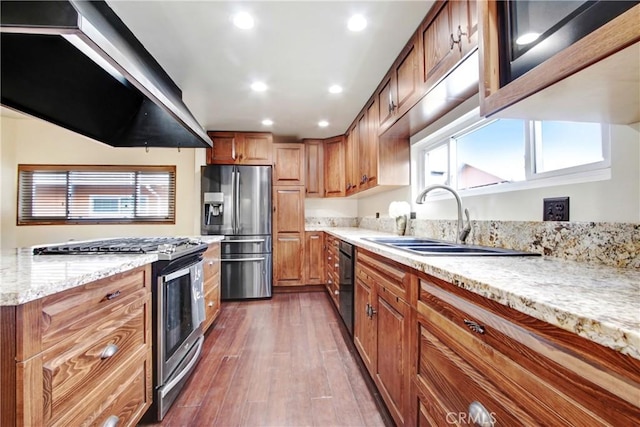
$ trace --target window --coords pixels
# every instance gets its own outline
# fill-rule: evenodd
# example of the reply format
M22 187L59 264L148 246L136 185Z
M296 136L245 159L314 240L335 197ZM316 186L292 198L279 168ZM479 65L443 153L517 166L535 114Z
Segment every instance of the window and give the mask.
M175 223L175 166L64 166L42 165L19 165L19 182L18 225L51 224L75 224L160 222Z
M414 152L417 156L418 182L420 188L435 184L447 184L458 190L477 190L483 188L482 192L492 192L510 189L558 184L558 178L608 168L610 164L608 126L598 123L535 121L508 119L487 120L471 114L456 123L451 128L438 131L435 137L429 137L415 145ZM556 183L550 182L550 178L556 179Z

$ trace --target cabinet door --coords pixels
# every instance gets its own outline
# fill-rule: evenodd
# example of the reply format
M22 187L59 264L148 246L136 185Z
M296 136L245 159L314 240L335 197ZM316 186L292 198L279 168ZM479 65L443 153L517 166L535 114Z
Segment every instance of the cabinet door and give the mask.
M394 67L395 77L395 85L397 108L397 117L401 116L407 112L414 105L418 98L421 86L418 70L418 37L413 37L400 54Z
M356 271L356 280L354 286L354 343L364 363L371 375L375 378L375 369L377 345L376 322L377 316L370 317L375 289L375 284L368 283L358 276Z
M474 49L478 43L478 23L477 0L465 0L463 1L457 1L453 2L452 7L453 12L452 15L453 29L455 33L454 37L458 38L458 25L460 28L460 37L462 56Z
M324 172L325 184L325 197L337 197L345 195L345 156L344 139L341 135L340 137L331 138L324 141L324 148L325 168Z
M367 188L370 188L378 184L378 152L379 140L378 136L379 124L378 114L379 114L378 100L374 97L373 101L369 106L367 110L367 117L368 137L369 141L367 147L369 152L368 157L369 158L367 174L368 179L367 184Z
M408 400L410 376L409 348L410 330L410 307L403 300L399 299L387 290L378 286L376 294L375 315L377 319L377 342L376 381L393 418L398 426L405 425L405 418L408 413Z
M358 118L357 123L357 139L358 169L357 177L360 189L367 188L370 164L370 152L369 145L370 141L368 135L368 126L366 113Z
M437 11L432 20L422 27L420 31L422 39L422 43L424 63L424 74L422 78L422 82L425 88L430 88L453 67L460 58L461 54L457 45L452 44L452 37L454 37L454 32L452 28L452 20L451 13L452 3L459 3L456 1L448 1L435 6L441 8ZM457 39L457 25L456 27L456 37Z
M274 240L274 286L292 286L303 285L303 271L304 251L303 234L299 233L279 233Z
M324 155L323 142L320 140L307 140L305 144L306 170L305 181L305 196L308 198L324 197Z
M274 234L281 233L298 233L302 234L304 231L304 192L303 187L295 186L274 186L273 190L274 208L273 222L274 228Z
M390 73L382 80L381 87L377 94L378 102L379 114L378 114L380 126L382 128L388 127L391 123L395 110L396 102L392 88L392 73Z
M240 154L240 161L242 164L263 165L272 165L272 135L269 133L244 133L242 136L242 151Z
M359 174L359 166L358 162L359 156L358 150L359 134L359 129L356 123L350 130L345 140L345 188L345 195L350 195L358 191L360 179Z
M238 142L236 139L236 134L232 132L208 132L208 134L211 139L213 144L213 148L207 148L207 164L233 164L237 162L239 158L238 146Z
M324 232L305 232L305 284L324 284L324 268L325 260L323 238Z
M273 167L273 180L275 185L304 185L305 180L304 178L305 172L304 163L305 165L304 148L304 144L300 143L284 143L280 144L274 144L273 157L274 162Z

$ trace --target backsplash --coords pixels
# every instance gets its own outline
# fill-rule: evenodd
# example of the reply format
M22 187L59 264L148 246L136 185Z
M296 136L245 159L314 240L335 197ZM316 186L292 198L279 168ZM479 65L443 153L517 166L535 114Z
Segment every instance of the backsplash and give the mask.
M358 218L354 217L305 217L305 226L308 227L358 227Z
M594 263L617 267L632 268L640 268L640 224L628 223L570 222L486 221L472 221L472 230L466 243L493 247L497 247L532 252L554 257L582 262ZM408 220L406 234L446 240L455 240L457 221L441 220L420 220ZM395 219L364 217L359 219L358 227L387 232L395 233Z

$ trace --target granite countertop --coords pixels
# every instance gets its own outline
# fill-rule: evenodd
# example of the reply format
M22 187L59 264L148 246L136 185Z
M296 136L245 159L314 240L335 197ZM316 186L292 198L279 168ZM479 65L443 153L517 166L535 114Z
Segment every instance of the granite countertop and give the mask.
M312 227L317 231L325 231L343 240L496 301L512 308L640 360L640 271L632 268L617 268L541 256L519 257L420 256L364 240L363 237L388 236L392 234L359 228Z
M32 255L32 247L0 251L0 306L18 305L119 273L157 261L157 254L138 254L120 255L116 254L74 255ZM195 236L206 243L214 243L222 240L225 236Z

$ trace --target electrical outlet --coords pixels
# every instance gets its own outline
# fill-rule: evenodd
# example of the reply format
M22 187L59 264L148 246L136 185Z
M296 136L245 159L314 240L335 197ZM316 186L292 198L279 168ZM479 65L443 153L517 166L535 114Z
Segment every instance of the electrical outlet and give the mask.
M569 197L560 197L556 198L543 198L543 221L569 221Z
M410 219L416 219L416 212L410 212Z

